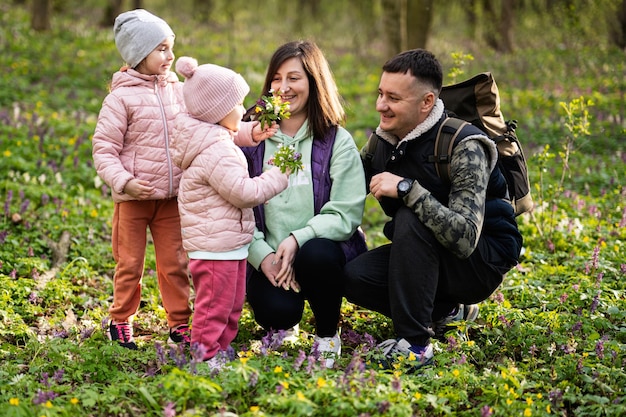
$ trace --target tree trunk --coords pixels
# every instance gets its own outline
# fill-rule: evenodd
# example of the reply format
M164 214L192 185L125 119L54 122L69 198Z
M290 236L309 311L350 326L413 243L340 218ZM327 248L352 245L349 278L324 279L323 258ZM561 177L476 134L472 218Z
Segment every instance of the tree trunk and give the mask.
M105 7L103 16L99 26L104 27L110 27L114 25L115 19L122 11L122 0L109 0Z
M434 0L404 0L407 4L407 8L404 21L404 25L406 28L406 41L402 46L402 50L421 48L426 48L429 34L432 22Z
M52 3L51 0L33 0L32 5L32 13L31 28L36 31L40 32L49 30L51 26L50 22L51 8Z
M428 40L428 36L432 21L433 7L434 0L382 0L383 16L383 22L385 34L387 55L390 57L404 50L418 48L425 48Z
M383 26L386 48L386 56L391 57L401 51L401 31L399 23L400 21L400 3L407 0L382 0L382 4L383 16L382 15Z
M621 4L618 7L617 13L616 15L617 21L613 21L616 19L612 15L608 16L610 28L610 37L612 42L616 45L622 49L626 49L626 0L623 0Z
M203 23L209 23L211 16L212 12L214 8L213 0L193 0L193 13L196 21Z
M484 22L483 26L485 31L484 35L486 43L493 49L499 52L507 53L512 51L512 26L514 18L513 0L501 0L500 5L500 10L497 10L496 1L492 0L483 0L482 3L484 11Z

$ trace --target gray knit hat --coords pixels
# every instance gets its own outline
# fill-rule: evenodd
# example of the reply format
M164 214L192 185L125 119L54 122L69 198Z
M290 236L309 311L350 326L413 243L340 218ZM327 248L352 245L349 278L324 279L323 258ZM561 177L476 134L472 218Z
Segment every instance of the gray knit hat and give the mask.
M199 66L196 59L189 57L180 57L176 63L176 71L185 78L183 89L183 96L188 113L196 119L216 124L232 111L236 106L242 102L251 89L242 76L227 68L211 64L204 64Z
M114 34L116 46L125 62L133 69L156 48L160 44L167 38L175 36L173 31L165 21L142 8L122 13L115 19L114 28Z

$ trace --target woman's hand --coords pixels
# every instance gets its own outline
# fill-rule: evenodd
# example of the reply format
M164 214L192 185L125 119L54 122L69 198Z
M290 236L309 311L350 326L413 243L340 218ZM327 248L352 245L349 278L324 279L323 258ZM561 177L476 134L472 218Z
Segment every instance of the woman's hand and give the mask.
M296 292L300 292L300 288L295 279L295 272L293 268L293 263L297 252L299 248L295 237L292 235L282 241L278 247L277 252L266 256L261 263L260 268L269 281L276 287L281 287L286 290L292 289Z
M276 276L276 286L280 286L287 290L295 283L295 274L293 270L293 265L298 248L299 250L298 244L294 236L292 235L283 240L278 247L275 260L281 268Z

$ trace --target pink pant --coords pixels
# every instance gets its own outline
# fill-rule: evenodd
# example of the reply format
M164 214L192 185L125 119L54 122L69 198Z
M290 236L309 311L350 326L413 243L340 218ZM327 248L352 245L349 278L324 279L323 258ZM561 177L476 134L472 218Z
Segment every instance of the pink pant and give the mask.
M137 312L141 298L141 284L144 268L147 239L147 228L150 228L155 250L158 284L169 327L188 323L191 312L189 303L190 287L187 256L182 247L179 212L176 198L164 200L129 201L115 204L112 228L112 248L116 266L114 281L113 303L109 311L112 319L118 322L126 321Z
M245 297L246 260L201 260L191 259L189 263L196 295L191 335L191 344L200 343L207 349L204 360L214 357L219 350L226 350L238 333L238 321L241 315Z

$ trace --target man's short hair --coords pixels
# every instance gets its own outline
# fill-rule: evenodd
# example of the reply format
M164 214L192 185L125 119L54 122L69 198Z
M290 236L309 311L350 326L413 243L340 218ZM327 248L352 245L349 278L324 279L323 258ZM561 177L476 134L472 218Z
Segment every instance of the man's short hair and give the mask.
M412 49L400 53L389 60L383 66L383 71L390 73L407 73L408 71L421 82L432 86L435 91L438 95L441 90L443 82L443 73L441 64L431 52L423 49Z

